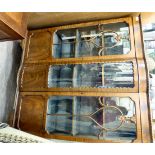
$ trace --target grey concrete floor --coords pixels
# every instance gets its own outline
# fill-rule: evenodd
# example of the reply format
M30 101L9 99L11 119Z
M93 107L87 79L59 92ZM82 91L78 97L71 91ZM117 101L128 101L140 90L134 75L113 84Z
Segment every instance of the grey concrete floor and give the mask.
M21 57L22 51L20 47L20 45L18 41L9 41L5 42L0 42L0 122L8 122L9 113L13 110L14 101L16 88L16 83L17 73L19 68Z

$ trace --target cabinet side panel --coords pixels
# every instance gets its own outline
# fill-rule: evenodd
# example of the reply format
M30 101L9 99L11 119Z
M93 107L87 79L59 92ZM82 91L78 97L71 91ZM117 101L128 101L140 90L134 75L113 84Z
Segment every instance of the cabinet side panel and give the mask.
M23 67L23 70L21 76L21 89L32 88L36 89L45 88L47 87L47 67L44 65L34 65L36 66L29 65L31 66L27 66Z
M21 97L20 104L18 120L18 128L24 131L26 131L34 134L38 134L42 132L43 115L44 109L44 99L41 95L39 96L32 96L29 95Z
M39 32L29 33L28 42L28 47L26 53L26 59L31 60L40 60L45 59L49 57L51 52L50 53L51 49L51 36L50 32L46 31L44 32Z

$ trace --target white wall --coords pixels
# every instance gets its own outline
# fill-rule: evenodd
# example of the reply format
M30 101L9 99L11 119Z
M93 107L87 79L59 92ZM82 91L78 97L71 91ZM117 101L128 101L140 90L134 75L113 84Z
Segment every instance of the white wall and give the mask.
M7 122L8 120L8 116L9 112L13 109L14 100L16 85L16 79L17 73L19 66L21 55L21 49L18 42L16 41L8 41L6 42L0 42L0 122Z

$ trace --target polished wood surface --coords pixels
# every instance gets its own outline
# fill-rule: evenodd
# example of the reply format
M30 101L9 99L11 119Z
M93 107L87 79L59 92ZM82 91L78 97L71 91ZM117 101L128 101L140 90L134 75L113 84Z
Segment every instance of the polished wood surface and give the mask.
M42 133L43 130L42 125L43 127L42 121L43 123L44 109L44 105L45 101L42 95L36 96L29 95L27 96L20 96L20 98L19 102L20 102L17 125L18 129L29 132L33 134L38 133Z
M143 12L139 15L141 15L141 18L143 26L145 26L147 24L151 23L155 23L155 12Z
M110 19L123 17L127 17L134 14L139 14L138 12L134 13L136 12L31 12L29 13L28 28L31 29L37 29L41 28L57 26L76 23L88 22L93 21Z
M51 43L51 36L50 32L46 31L48 32L44 32L34 33L29 36L28 45L28 50L26 56L29 59L27 60L32 60L32 61L36 59L36 60L45 59L49 57L50 57Z
M26 37L27 29L27 19L28 17L26 13L18 12L1 12L0 15L0 40L2 41L9 40L13 40L22 39Z
M21 75L20 81L21 79L21 88L25 89L25 90L30 88L30 86L33 91L33 89L35 90L46 89L47 87L48 71L48 67L45 65L33 65L35 66L30 65L28 66L24 66L23 71Z
M151 120L150 113L149 96L149 92L148 90L149 86L148 79L149 81L147 66L145 57L144 50L142 31L141 22L141 18L133 17L134 28L135 36L135 46L137 58L138 73L139 83L139 97L140 101L141 117L142 135L143 142L152 142L153 140L153 138L151 128Z

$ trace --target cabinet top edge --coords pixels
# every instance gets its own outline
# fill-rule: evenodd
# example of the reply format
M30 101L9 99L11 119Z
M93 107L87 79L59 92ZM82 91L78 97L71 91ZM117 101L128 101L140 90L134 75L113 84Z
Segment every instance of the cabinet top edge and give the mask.
M53 32L51 31L66 29L77 28L90 26L102 24L107 24L121 22L125 22L129 24L130 25L132 25L132 17L130 16L126 17L118 18L111 19L101 20L97 20L89 22L83 22L76 24L71 24L60 26L45 28L43 28L31 30L28 31L28 34L31 34L37 32L42 32L49 31Z

